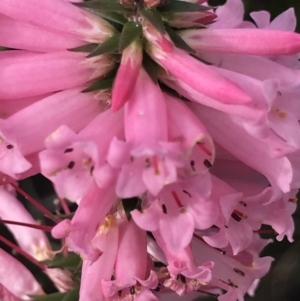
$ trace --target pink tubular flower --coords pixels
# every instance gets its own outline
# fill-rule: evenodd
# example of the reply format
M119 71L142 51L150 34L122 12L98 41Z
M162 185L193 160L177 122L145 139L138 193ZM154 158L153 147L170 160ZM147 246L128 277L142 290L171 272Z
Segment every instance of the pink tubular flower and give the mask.
M243 104L251 102L251 98L236 85L227 80L215 71L211 70L208 66L193 58L186 53L178 49L174 49L171 53L165 53L160 49L152 47L149 51L153 59L175 76L186 83L193 88L207 96L217 99L221 102ZM217 83L216 86L211 86L212 83Z
M118 251L115 266L115 280L109 281L102 280L102 288L104 296L106 300L114 300L124 298L127 300L131 300L133 298L138 301L141 300L157 300L156 296L151 293L150 289L155 289L158 284L157 277L154 271L147 272L146 233L137 227L133 221L124 220L119 223L119 238Z
M80 89L76 88L56 93L37 102L21 110L6 120L1 120L1 142L0 146L1 150L0 167L1 171L13 177L17 177L18 174L28 170L32 166L23 156L29 155L41 151L44 147L44 140L50 134L62 123L69 126L74 130L78 131L84 126L103 109L99 100L93 95L84 94L80 93ZM46 122L47 126L37 129L36 124L40 122ZM55 108L59 103L61 108L58 113ZM43 115L39 114L41 110L45 112Z
M122 107L129 99L134 89L139 73L142 61L142 49L139 41L136 41L131 44L123 51L121 64L116 77L114 84L112 98L112 110L116 111Z
M73 221L65 220L52 229L53 236L57 238L66 238L66 245L74 252L79 253L83 258L93 262L99 258L101 251L94 247L92 241L96 234L99 226L101 225L105 217L112 205L114 200L114 193L112 189L101 190L97 185L93 184L87 193L81 201L78 209L72 220ZM102 202L99 204L99 199Z
M300 182L300 70L300 35L295 33L296 19L291 9L271 20L267 12L251 13L252 21L243 21L244 11L242 0L227 0L225 5L213 9L203 0L88 1L74 0L0 0L0 182L0 221L11 231L16 244L0 234L0 240L41 268L61 292L52 294L49 299L92 301L167 301L173 294L190 300L204 294L211 294L221 301L243 301L246 293L253 295L258 282L268 272L273 259L259 254L270 241L259 237L266 227L280 242L285 237L292 243L295 226L292 215L295 211ZM15 301L27 300L43 291L30 272L14 258L0 249L0 300ZM60 204L47 204L47 209L27 195L15 181L40 173L52 182ZM10 186L41 210L47 219L47 225L40 225L17 199ZM53 251L44 230L60 241L53 244L59 250Z
M244 54L266 55L285 54L292 54L300 52L300 39L298 34L291 32L285 33L287 32L273 30L273 31L268 30L246 29L214 29L206 31L200 30L192 30L182 31L181 36L191 47L199 52L210 52Z
M114 66L107 56L103 56L96 58L85 59L83 55L66 51L47 53L30 53L23 51L17 51L16 55L9 55L0 53L0 67L4 70L1 73L0 98L15 98L26 97L43 94L76 87L81 85L91 80L104 75ZM14 85L18 85L18 89L13 89ZM25 76L30 73L30 77Z
M101 283L103 281L109 281L112 275L117 253L118 249L118 229L117 224L115 219L112 215L108 215L105 219L103 223L99 228L99 230L95 238L95 245L100 249L102 253L100 257L92 265L88 259L83 261L82 276L80 290L80 296L79 300L85 301L104 300L104 298Z
M123 138L124 132L122 121L124 113L121 111L113 114L111 110L107 110L96 117L76 135L72 130L65 126L61 127L48 137L45 142L47 149L39 154L41 165L41 170L44 175L53 181L57 192L60 197L69 199L70 201L79 202L82 197L86 194L95 180L101 188L106 185L101 175L105 172L105 159L108 152L110 142L116 137Z
M1 249L0 250L0 257L1 261L0 274L0 284L2 288L2 286L16 297L22 300L30 300L29 295L36 295L43 294L43 290L37 281L28 269L16 259Z

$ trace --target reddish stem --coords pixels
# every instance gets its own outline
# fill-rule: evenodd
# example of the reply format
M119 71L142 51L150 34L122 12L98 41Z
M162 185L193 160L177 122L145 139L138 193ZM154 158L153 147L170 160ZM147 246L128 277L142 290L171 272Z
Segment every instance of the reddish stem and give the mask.
M71 212L69 208L65 199L63 198L59 198L60 201L63 209L66 214L70 214Z
M0 219L0 223L16 225L24 226L26 227L33 228L48 232L51 232L52 228L52 227L44 225L24 223L22 222L13 221Z
M32 204L48 217L52 219L52 220L56 222L56 219L52 217L52 213L46 208L29 195L17 185L14 183L10 183L11 186L18 192L27 200L32 203Z

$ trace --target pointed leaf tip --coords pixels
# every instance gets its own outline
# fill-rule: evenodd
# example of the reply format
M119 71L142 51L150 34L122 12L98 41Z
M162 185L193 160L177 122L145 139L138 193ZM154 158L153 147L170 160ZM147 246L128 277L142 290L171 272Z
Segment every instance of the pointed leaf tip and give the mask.
M142 28L140 24L135 22L127 22L123 28L120 39L119 44L119 51L121 52L131 44L135 39L139 38L142 34Z
M118 51L120 37L120 33L117 33L110 38L104 42L98 45L99 46L86 57L89 58L104 54Z
M95 82L90 85L85 89L81 92L84 93L90 92L94 91L110 89L112 88L115 75L114 73L114 75L101 79Z
M149 55L145 52L143 54L143 61L142 63L145 70L155 84L159 83L158 82L158 73L159 65L151 59Z
M94 0L90 1L84 2L71 3L79 8L83 8L93 12L93 10L103 11L112 12L118 12L122 13L131 12L132 10L130 9L125 7L118 2L118 0Z
M143 8L139 10L140 15L143 17L154 27L162 34L166 31L165 30L163 20L160 14L157 10L145 8Z
M172 41L175 45L176 47L181 49L189 53L195 54L197 52L187 44L175 31L170 28L171 27L165 26L166 30L170 37Z
M69 51L74 52L92 52L97 48L98 44L97 44L91 43L93 44L87 44L77 47L68 49Z
M200 4L187 2L186 1L172 0L174 1L169 1L166 3L158 7L158 10L161 12L175 13L175 12L179 13L186 12L199 12L213 9L213 7L201 5Z

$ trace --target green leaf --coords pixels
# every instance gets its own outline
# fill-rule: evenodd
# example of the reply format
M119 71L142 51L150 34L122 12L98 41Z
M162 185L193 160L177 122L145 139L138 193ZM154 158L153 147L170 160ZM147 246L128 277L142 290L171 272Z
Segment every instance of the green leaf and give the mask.
M93 44L88 44L73 48L67 50L74 52L91 52L95 50L97 48L98 44L97 44L91 43Z
M57 292L55 293L44 295L29 295L33 300L40 301L59 301L63 300L63 298L68 294L66 293Z
M125 7L118 2L118 0L96 0L98 1L93 0L95 1L91 1L76 3L71 3L74 5L78 7L84 8L90 10L88 11L93 11L94 9L102 11L115 12L119 12L124 13L133 11L130 9Z
M177 47L189 53L195 53L195 50L188 45L175 31L170 28L171 27L166 26L165 28L171 39L175 45Z
M79 288L75 288L75 289L67 293L61 301L78 301L79 299Z
M84 93L93 91L109 89L112 88L113 83L115 75L108 77L99 80L93 83L81 92L83 92Z
M160 14L157 10L147 8L143 8L139 10L140 15L142 16L153 26L161 33L163 34L165 32L164 25L162 18Z
M159 65L151 59L147 53L145 51L143 54L143 66L147 73L156 85L158 82L158 73Z
M161 12L175 13L176 12L180 13L185 12L199 12L213 9L213 7L205 6L199 4L182 1L176 0L173 0L169 1L165 4L161 6L160 5L157 9Z
M93 13L100 16L101 17L110 21L112 21L119 24L124 25L127 21L127 19L122 15L116 12L112 12L102 11L97 9L93 9Z
M118 51L120 37L120 33L117 33L103 43L99 44L97 48L86 57L89 58L107 53L115 52Z
M42 261L50 268L65 268L69 269L74 270L77 268L81 261L81 260L80 256L75 253L69 251L68 256L64 257L61 253L56 255L53 260L48 260Z
M140 24L135 22L127 22L123 28L120 39L119 44L119 51L121 52L127 47L136 39L142 35L142 28Z

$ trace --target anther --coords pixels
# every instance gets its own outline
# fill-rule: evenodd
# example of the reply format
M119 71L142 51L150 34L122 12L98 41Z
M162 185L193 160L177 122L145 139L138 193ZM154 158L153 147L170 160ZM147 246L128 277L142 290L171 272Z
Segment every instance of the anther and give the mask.
M191 194L189 192L185 190L182 191L189 196L191 199Z
M228 283L227 284L232 287L237 288L239 287L235 284L229 279L228 278Z
M94 166L93 165L90 169L90 175L92 175L94 170Z
M196 171L195 166L195 162L196 161L192 160L190 162L191 167L193 171Z
M69 153L73 151L73 148L69 148L65 149L64 153Z
M298 198L296 197L289 199L289 202L296 204L298 202Z
M239 221L243 219L247 219L247 217L248 217L246 213L241 212L237 210L234 210L232 216L235 220L238 216Z
M15 147L14 146L10 144L6 146L7 149L11 149Z
M167 214L167 209L165 204L161 204L163 205L161 206L164 214Z
M72 161L68 164L67 168L69 169L73 169L74 165L75 167L75 163L76 162Z
M242 271L236 268L232 269L238 274L239 274L239 275L244 277L245 275L246 274Z
M135 287L133 286L131 286L129 290L130 290L130 294L133 295L135 294Z
M242 206L247 207L247 204L245 202L241 201L239 202Z
M238 222L239 222L243 219L235 213L233 213L232 212L231 217L237 221Z
M212 167L212 165L210 161L206 159L203 161L203 163L208 169Z

